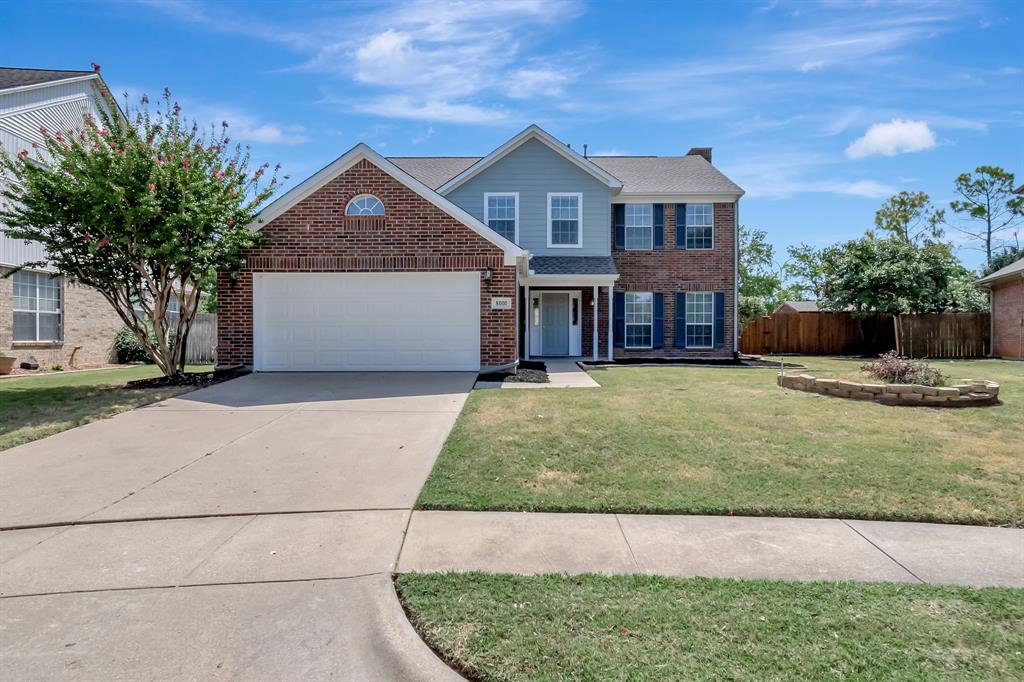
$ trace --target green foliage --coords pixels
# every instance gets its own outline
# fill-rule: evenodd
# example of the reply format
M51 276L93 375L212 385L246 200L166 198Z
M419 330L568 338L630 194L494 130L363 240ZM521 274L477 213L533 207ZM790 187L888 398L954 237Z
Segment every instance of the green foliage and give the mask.
M63 365L58 363L51 365L51 371L63 371L64 369Z
M769 313L781 302L780 297L782 282L774 261L774 250L764 230L754 229L741 225L739 229L740 238L739 273L740 316L744 322Z
M806 300L817 299L823 276L820 250L806 243L787 247L788 258L783 265L783 271L787 279L788 300Z
M0 206L0 220L12 238L38 241L46 248L49 263L70 280L93 287L106 298L166 375L184 367L184 343L175 351L171 337L186 339L199 304L202 285L214 271L241 268L243 251L257 243L258 233L249 230L262 203L277 190L276 170L269 182L264 179L268 163L251 171L248 148L230 147L227 122L202 133L196 123L185 120L167 89L155 113L150 110L147 96L123 118L108 92L97 103L101 120L86 119L83 128L71 131L42 131L46 149L20 151L9 157L0 153L0 168L13 179L0 193L7 203ZM167 320L168 302L177 297L181 312L173 326ZM142 301L140 313L133 309L132 301Z
M123 327L115 337L114 348L119 363L124 364L136 362L152 362L146 350L139 341L135 333L129 327Z
M1011 264L1024 257L1024 250L1015 246L1008 246L998 254L993 256L991 260L982 268L982 275L986 276Z
M942 224L944 220L944 211L933 207L927 194L923 192L912 192L902 191L887 200L877 211L875 217L875 224L878 229L888 233L894 238L915 244L936 240L943 235Z
M985 252L987 265L991 263L994 256L1001 248L1009 247L1011 235L1016 236L1016 231L1024 222L1024 196L1014 194L1015 175L998 166L978 166L973 173L963 173L955 179L955 191L961 198L950 203L951 209L965 220L956 229L976 242L980 242L979 248Z

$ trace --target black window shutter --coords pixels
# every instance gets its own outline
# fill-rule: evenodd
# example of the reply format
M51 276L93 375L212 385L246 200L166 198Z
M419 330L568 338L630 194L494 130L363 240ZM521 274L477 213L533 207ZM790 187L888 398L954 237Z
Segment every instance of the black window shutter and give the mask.
M725 345L725 294L717 291L714 295L714 327L713 331L714 337L713 344L715 348L723 348Z
M659 349L664 347L664 295L661 293L653 293L653 317L652 344L653 348Z
M674 346L680 348L686 348L686 334L685 321L686 295L684 292L678 292L675 297L676 301L675 307Z
M613 334L615 347L624 347L625 337L625 292L615 291L613 298Z
M653 249L664 249L664 204L653 204Z
M625 250L625 204L615 204L613 208L614 210L614 248L617 250Z
M686 204L676 204L676 215L675 219L676 225L676 248L681 249L686 249Z

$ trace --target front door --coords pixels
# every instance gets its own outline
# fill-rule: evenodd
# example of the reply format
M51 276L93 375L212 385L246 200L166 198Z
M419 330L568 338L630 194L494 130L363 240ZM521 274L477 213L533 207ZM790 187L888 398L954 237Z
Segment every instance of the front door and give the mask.
M544 355L569 355L569 334L570 294L566 292L545 292L542 296L542 351Z

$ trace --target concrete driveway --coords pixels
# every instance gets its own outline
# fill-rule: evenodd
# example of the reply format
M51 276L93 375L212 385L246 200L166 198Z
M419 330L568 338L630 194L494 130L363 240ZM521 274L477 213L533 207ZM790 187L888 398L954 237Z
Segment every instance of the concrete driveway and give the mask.
M0 666L16 679L244 679L248 680L379 679L458 679L417 637L405 619L390 582L415 499L472 386L475 375L452 373L255 374L0 452Z

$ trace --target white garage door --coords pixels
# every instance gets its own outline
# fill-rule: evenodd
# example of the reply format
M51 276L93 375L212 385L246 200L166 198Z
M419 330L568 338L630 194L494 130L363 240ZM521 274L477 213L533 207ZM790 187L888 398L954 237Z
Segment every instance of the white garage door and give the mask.
M479 273L317 273L255 274L254 279L254 359L256 371L398 371L411 370L444 371L477 371L480 366L480 314Z

